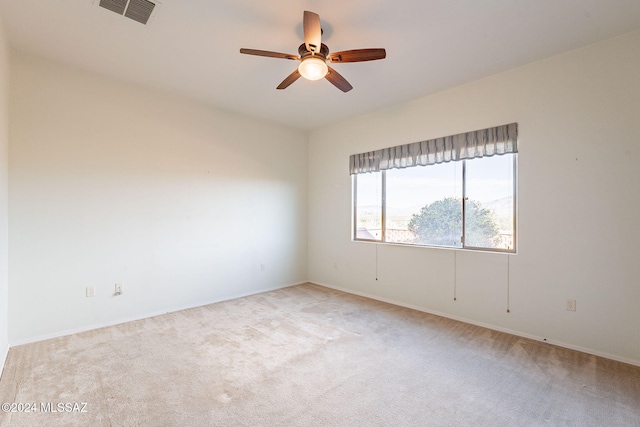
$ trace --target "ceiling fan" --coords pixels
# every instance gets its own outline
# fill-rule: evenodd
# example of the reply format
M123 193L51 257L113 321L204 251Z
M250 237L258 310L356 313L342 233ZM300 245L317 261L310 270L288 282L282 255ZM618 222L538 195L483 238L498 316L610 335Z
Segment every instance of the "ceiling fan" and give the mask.
M317 80L325 78L336 87L344 92L348 92L353 88L347 80L327 64L327 62L336 63L359 62L383 59L387 56L384 48L359 49L330 53L329 48L321 42L322 30L319 15L309 11L304 11L303 20L304 43L299 46L298 51L299 55L295 55L261 50L241 48L240 53L245 54L301 61L298 68L281 82L277 89L285 89L302 76L309 80Z

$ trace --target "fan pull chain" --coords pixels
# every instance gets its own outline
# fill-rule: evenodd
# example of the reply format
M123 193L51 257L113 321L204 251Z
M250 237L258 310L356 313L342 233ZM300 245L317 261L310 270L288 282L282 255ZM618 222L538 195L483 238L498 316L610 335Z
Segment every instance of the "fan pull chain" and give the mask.
M510 257L511 256L507 255L507 308L506 312L510 314Z
M453 290L453 300L457 302L457 251L454 251L454 257L453 282L454 287Z
M379 245L375 244L375 280L378 281L378 246Z

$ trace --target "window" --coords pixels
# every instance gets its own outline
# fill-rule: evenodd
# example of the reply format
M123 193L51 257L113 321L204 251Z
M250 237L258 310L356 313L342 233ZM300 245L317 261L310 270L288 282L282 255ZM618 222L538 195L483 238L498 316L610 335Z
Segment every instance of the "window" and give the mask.
M363 174L358 181L354 181L355 195L355 213L357 220L357 226L355 232L356 239L371 240L381 241L382 235L382 182L380 178L380 173Z
M353 172L354 240L426 246L433 246L515 252L516 208L516 174L517 152L515 148L504 152L492 152L488 155L456 159L461 150L453 144L453 156L447 161L419 164L419 155L411 154L411 146L402 146L365 154L366 170ZM514 141L517 127L514 123L510 138ZM463 134L465 139L468 146L469 134ZM401 163L403 167L387 167Z

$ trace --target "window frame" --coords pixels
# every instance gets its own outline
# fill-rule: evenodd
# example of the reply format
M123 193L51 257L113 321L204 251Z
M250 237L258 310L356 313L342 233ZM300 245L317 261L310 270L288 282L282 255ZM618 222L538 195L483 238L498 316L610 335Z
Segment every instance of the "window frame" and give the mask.
M386 241L386 170L380 170L374 173L381 173L381 234L379 240L373 239L357 238L357 186L357 178L359 174L352 174L352 222L352 242L366 242L380 244L433 248L490 252L517 254L518 242L517 222L518 204L518 167L517 165L518 153L507 153L513 156L512 163L512 170L513 174L512 185L512 198L513 202L512 223L513 236L511 249L482 247L466 245L466 206L468 199L466 192L467 181L466 172L466 162L473 159L463 159L455 161L462 162L462 195L461 199L462 207L461 246L428 245L424 244L390 242Z

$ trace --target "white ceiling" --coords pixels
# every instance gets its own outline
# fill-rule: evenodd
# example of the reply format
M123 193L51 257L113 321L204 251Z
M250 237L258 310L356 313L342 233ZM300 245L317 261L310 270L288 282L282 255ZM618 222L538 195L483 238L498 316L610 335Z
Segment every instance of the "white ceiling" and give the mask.
M640 0L289 0L269 1L247 0L160 0L161 6L146 26L97 6L98 0L0 0L0 13L12 49L35 54L123 80L179 94L224 109L250 115L300 129L313 129L440 91L630 31L640 28ZM344 94L325 80L312 82L301 79L284 91L274 89L298 64L293 61L242 55L238 51L242 47L296 54L302 39L302 16L305 9L320 14L324 32L323 41L333 51L377 47L387 48L387 58L380 61L333 65L355 88Z

